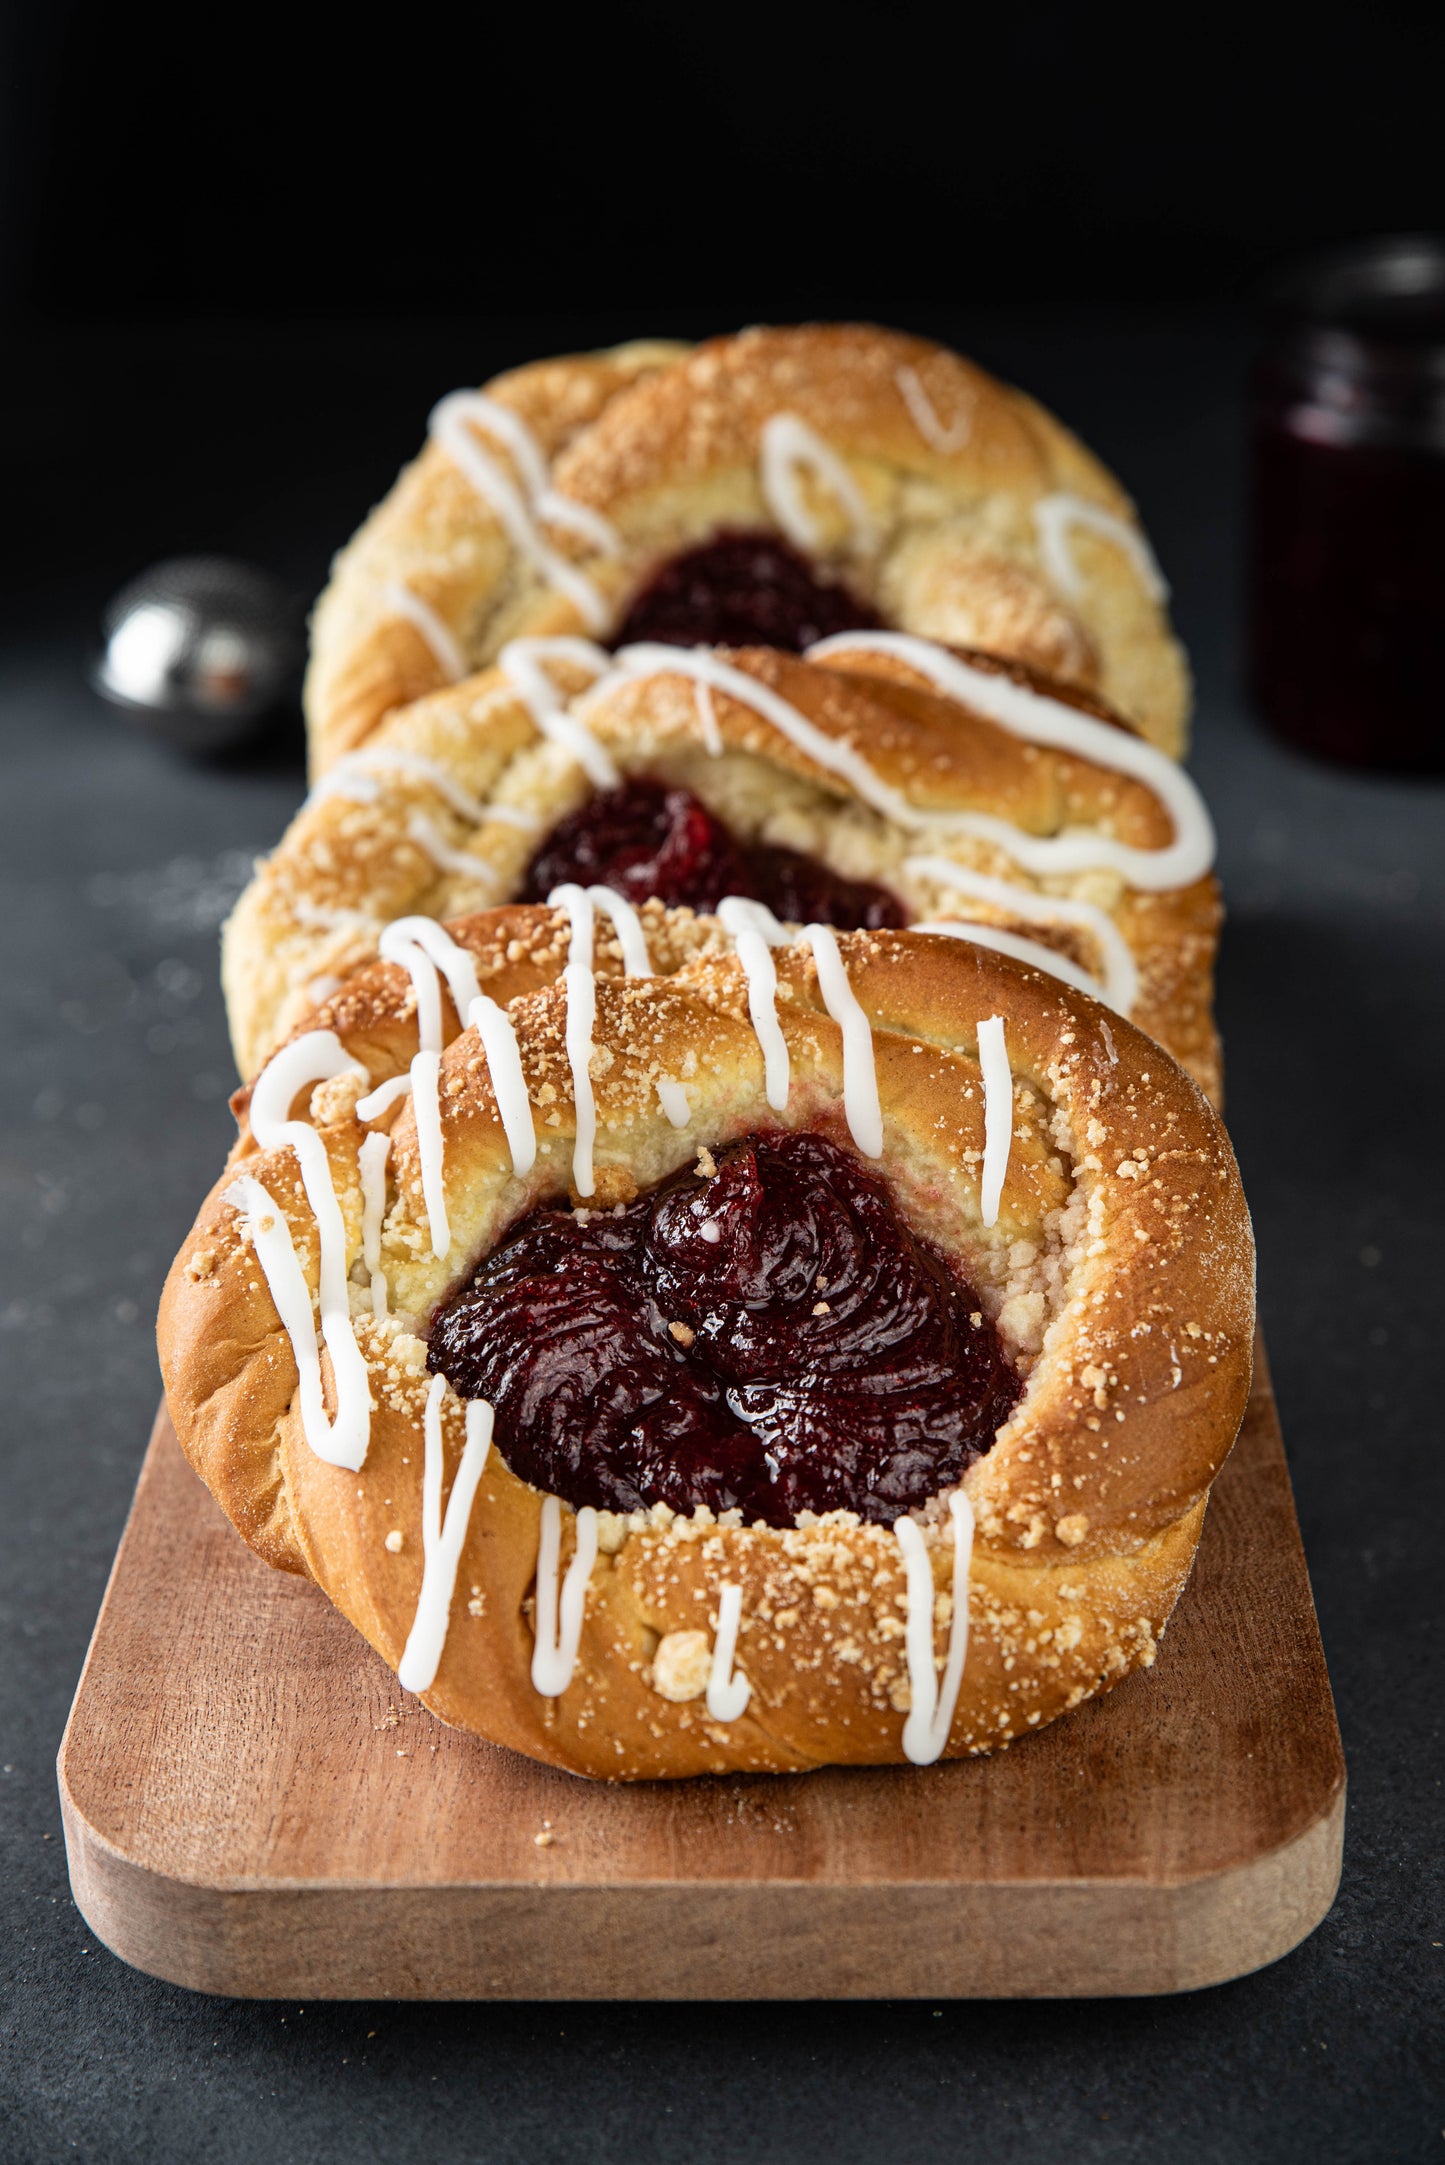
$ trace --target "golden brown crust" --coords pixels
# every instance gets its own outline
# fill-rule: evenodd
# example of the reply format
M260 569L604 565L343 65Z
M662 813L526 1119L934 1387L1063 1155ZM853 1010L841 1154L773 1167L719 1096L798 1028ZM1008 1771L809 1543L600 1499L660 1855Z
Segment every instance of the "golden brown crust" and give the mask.
M958 1259L1027 1380L1018 1409L964 1483L978 1520L969 1653L949 1754L996 1747L1148 1662L1189 1569L1210 1483L1231 1443L1248 1394L1254 1301L1250 1224L1223 1126L1189 1078L1139 1031L1044 974L950 939L893 933L840 937L851 986L873 1025L888 1178L906 1216ZM309 1283L317 1284L316 1236L291 1152L257 1153L240 1094L237 1150L170 1274L159 1338L171 1414L189 1455L247 1538L274 1562L305 1568L391 1663L399 1662L420 1594L423 1331L436 1305L522 1213L567 1192L575 1127L565 1030L566 923L559 912L514 906L450 926L517 1030L540 1149L531 1175L515 1177L477 1034L455 1036L443 1057L441 1091L450 1250L433 1257L410 1106L395 1115L383 1257L396 1315L373 1321L358 1288L353 1310L375 1397L369 1456L360 1475L328 1466L308 1447L294 1402L295 1366L242 1220L223 1194L238 1167L260 1178L288 1220ZM426 1702L445 1718L573 1771L622 1778L899 1759L908 1688L903 1565L893 1532L836 1514L786 1533L670 1514L605 1521L573 1683L554 1701L531 1688L531 1599L542 1497L510 1473L499 1435L472 1511L441 1667ZM810 950L779 950L779 1012L794 1071L787 1114L769 1112L743 975L716 923L649 905L642 915L655 977L625 980L616 941L598 925L596 1059L598 1192L626 1194L688 1166L699 1149L780 1124L820 1128L844 1142L840 1034L823 1008ZM414 999L405 971L377 963L310 1018L335 1032L374 1084L402 1071L416 1046ZM738 1663L753 1685L748 1712L731 1725L659 1690L669 1658L711 1642L721 1584L744 1589ZM1014 1136L997 1226L982 1226L977 1192L984 1127L976 1028L1000 1013L1014 1077ZM360 1248L355 1085L318 1089L309 1109L326 1142L354 1263ZM942 1657L953 1560L946 1523L927 1525ZM684 1080L691 1121L674 1131L657 1104L658 1076ZM453 1471L461 1445L461 1407L448 1395L443 1435Z
M760 472L762 428L780 412L796 416L842 458L865 503L873 531L861 537L825 487L805 488L814 554L901 629L1009 655L1101 693L1151 739L1177 755L1184 745L1189 695L1187 669L1164 610L1119 542L1082 527L1069 536L1077 580L1063 592L1041 546L1035 507L1059 492L1080 496L1137 531L1133 506L1115 479L1043 407L930 341L862 324L755 329L687 350L653 343L521 369L486 386L486 394L526 419L551 465L553 489L610 523L621 543L615 555L551 525L545 539L592 581L613 622L665 559L726 529L778 527ZM316 614L307 704L315 772L368 738L386 714L446 680L424 637L384 599L388 582L405 582L440 616L474 668L491 663L509 637L596 630L517 548L442 449L430 443L340 556Z
M496 670L391 716L360 761L422 757L482 805L533 820L532 832L492 816L475 825L422 769L375 764L361 778L368 800L330 794L309 800L239 903L224 937L223 972L239 1069L249 1076L311 1004L314 988L363 964L387 921L412 912L445 917L515 893L540 834L581 803L591 786L568 753L546 743L508 679ZM868 807L851 784L809 755L754 709L719 691L710 700L724 752L711 756L694 684L670 670L585 697L586 672L552 664L559 683L579 694L588 725L623 773L655 773L688 786L744 839L798 847L848 877L874 880L895 892L913 917L974 918L1052 946L1097 977L1102 965L1095 937L1073 925L1043 924L905 867L909 855L941 856L1035 894L1090 901L1112 916L1135 958L1142 984L1132 1016L1218 1097L1220 1052L1212 1018L1212 969L1221 909L1212 877L1163 893L1140 893L1107 871L1036 880L993 844L956 835L928 840ZM1170 819L1148 787L1083 759L1032 745L932 688L895 657L852 650L829 663L753 648L724 658L784 698L831 741L860 749L880 779L926 812L985 811L1038 835L1088 827L1144 849L1169 841ZM973 666L1007 674L1094 717L1116 720L1101 701L980 653ZM445 868L414 836L418 814L450 852Z
M392 490L338 557L314 616L305 694L313 771L320 772L368 738L386 714L443 684L447 678L423 633L384 602L388 583L402 581L441 618L468 654L494 656L519 603L517 571L504 535L445 456L431 444L399 476ZM667 341L637 341L606 352L549 359L507 372L486 385L486 394L518 415L550 461L621 392L687 350ZM576 629L571 612L555 613L545 593L530 594L517 630Z

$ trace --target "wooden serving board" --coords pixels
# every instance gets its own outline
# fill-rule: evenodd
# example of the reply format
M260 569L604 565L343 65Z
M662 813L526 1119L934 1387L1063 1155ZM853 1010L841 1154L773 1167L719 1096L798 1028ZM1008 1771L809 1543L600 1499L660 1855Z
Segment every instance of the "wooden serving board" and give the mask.
M1241 1438L1216 1487L1195 1572L1153 1669L996 1757L942 1766L605 1787L544 1768L434 1721L310 1584L269 1570L242 1545L185 1462L163 1411L158 1420L60 1752L59 1775L72 1887L90 1927L124 1960L195 1990L247 1996L639 1999L1150 1994L1205 1986L1265 1965L1298 1943L1327 1913L1339 1879L1345 1768L1263 1355Z

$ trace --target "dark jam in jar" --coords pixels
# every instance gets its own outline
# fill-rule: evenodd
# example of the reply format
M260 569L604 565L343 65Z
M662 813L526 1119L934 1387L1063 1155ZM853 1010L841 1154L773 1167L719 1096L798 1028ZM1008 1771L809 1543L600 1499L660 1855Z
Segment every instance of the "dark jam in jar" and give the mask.
M1355 765L1416 772L1445 771L1445 243L1423 240L1366 244L1316 260L1280 282L1275 297L1277 327L1252 376L1253 541L1250 641L1252 691L1274 732L1311 752Z

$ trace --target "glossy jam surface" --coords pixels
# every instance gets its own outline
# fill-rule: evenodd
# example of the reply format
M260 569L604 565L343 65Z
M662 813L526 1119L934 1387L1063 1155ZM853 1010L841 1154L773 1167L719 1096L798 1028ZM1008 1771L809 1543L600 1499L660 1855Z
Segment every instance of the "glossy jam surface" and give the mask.
M554 887L565 882L607 885L637 905L653 896L669 905L712 911L726 895L741 895L766 903L779 917L796 922L823 922L845 930L901 927L907 920L898 899L879 885L844 878L808 855L780 847L743 845L690 791L646 778L634 778L591 799L547 836L529 867L520 899L543 902Z
M495 1406L497 1443L516 1474L571 1503L627 1511L663 1502L678 1510L740 1508L746 1521L790 1525L801 1511L848 1509L885 1524L952 1484L989 1447L1021 1388L969 1285L903 1222L881 1177L819 1134L783 1132L753 1138L720 1155L711 1178L689 1172L614 1212L535 1211L434 1318L427 1359L466 1398L487 1397Z
M880 618L842 584L821 580L805 556L770 534L722 533L707 543L680 554L665 563L634 601L612 642L615 647L648 640L683 645L770 646L798 653L819 639L847 630L879 628Z

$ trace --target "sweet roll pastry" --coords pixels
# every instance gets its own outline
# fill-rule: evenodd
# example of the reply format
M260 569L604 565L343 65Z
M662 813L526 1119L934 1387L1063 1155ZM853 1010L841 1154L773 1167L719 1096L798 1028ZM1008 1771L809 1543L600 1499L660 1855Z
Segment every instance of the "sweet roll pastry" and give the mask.
M399 915L446 917L512 899L539 900L568 880L710 911L728 894L751 895L784 920L862 929L949 921L965 936L1050 969L1155 1035L1212 1095L1220 1085L1210 986L1219 915L1210 820L1187 774L1092 697L1017 665L890 631L837 632L800 658L775 649L687 650L649 641L610 654L575 637L514 641L495 670L403 708L324 777L240 902L224 938L224 977L239 1068L250 1076L319 997L374 956L382 926Z
M170 1274L159 1325L168 1403L185 1450L242 1533L271 1564L308 1573L437 1715L562 1768L615 1780L934 1759L1006 1745L1151 1661L1195 1551L1207 1497L1247 1401L1253 1309L1250 1225L1224 1128L1190 1077L1118 1012L1013 956L941 934L785 926L758 900L728 896L716 918L569 881L546 902L388 927L378 960L330 994L236 1100L240 1139Z
M1165 585L1129 500L1116 480L1041 406L940 345L874 326L818 325L751 330L688 350L655 342L529 366L438 402L426 448L339 556L315 617L306 698L314 773L368 741L390 711L490 664L517 638L577 636L612 647L646 641L800 649L836 631L881 626L996 652L1096 693L1173 755L1183 749L1189 692L1186 664L1168 626Z

